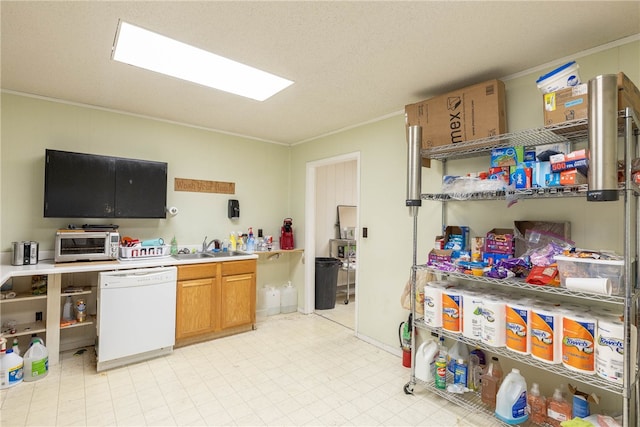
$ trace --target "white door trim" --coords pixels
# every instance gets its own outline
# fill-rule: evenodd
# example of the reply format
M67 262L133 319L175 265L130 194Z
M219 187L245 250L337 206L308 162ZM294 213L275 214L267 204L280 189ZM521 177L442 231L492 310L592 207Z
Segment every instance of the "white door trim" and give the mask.
M315 161L307 162L306 167L306 184L305 193L306 197L305 210L305 258L309 261L305 263L305 295L303 309L303 313L308 314L313 313L315 309L315 294L314 290L315 282L315 257L316 238L315 234L316 214L316 176L317 168L333 164L356 160L356 197L358 207L357 222L357 230L359 230L360 202L360 152L351 153ZM358 320L357 316L358 300L357 296L358 288L358 274L356 274L355 284L356 296L356 310L355 328L356 334L358 329ZM357 262L359 250L356 253L356 265L360 265ZM356 241L359 242L359 236L356 236Z

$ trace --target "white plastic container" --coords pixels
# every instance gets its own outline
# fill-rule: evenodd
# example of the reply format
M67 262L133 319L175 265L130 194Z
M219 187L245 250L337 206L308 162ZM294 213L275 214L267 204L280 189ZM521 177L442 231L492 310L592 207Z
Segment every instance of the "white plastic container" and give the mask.
M514 368L504 379L500 387L496 396L496 407L495 416L507 424L519 424L524 422L528 419L527 408L527 387L525 379L520 373L518 369Z
M467 345L461 341L455 341L455 342L448 351L447 356L447 370L452 373L456 372L455 371L455 365L457 360L462 359L463 361L468 363L469 357L469 351Z
M296 312L298 307L297 294L297 289L289 282L281 288L280 293L280 313L287 313Z
M265 302L266 312L267 316L275 315L280 313L280 291L277 287L271 286L265 286Z
M581 81L578 71L579 67L575 60L559 67L544 75L539 77L539 78L536 82L537 86L543 94L554 92L562 89L579 85Z
M610 283L610 291L602 281L596 281L589 292L594 293L609 293L614 295L618 295L622 289L624 273L624 260L599 260L587 258L580 258L557 255L554 257L557 264L562 287L567 287L567 278L592 278L609 279ZM584 282L582 286L588 285L589 282ZM584 291L586 289L575 289Z
M0 389L4 389L12 387L22 382L23 380L23 358L13 352L11 348L6 350L6 353L3 352L0 356Z
M48 351L41 338L35 336L32 340L31 345L24 355L24 381L26 382L35 381L45 377L48 373Z
M429 339L421 344L415 354L415 377L423 381L431 381L433 378L433 374L435 359L438 352L438 345L435 340Z

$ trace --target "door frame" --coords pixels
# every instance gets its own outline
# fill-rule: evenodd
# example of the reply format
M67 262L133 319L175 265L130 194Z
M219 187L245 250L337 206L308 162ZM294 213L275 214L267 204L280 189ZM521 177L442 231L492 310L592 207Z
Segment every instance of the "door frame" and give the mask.
M306 184L305 193L306 197L305 210L305 256L306 260L304 273L305 277L305 294L303 309L304 314L309 314L315 312L315 256L316 238L315 234L316 220L316 173L318 168L329 165L342 163L355 160L356 162L356 179L357 221L356 229L359 230L360 218L360 152L354 152L310 162L306 163ZM357 334L358 328L358 300L357 296L358 290L359 275L356 273L355 284L355 291L356 295L355 304L355 331ZM359 251L356 251L356 265L358 265ZM359 234L356 238L356 246L359 242Z

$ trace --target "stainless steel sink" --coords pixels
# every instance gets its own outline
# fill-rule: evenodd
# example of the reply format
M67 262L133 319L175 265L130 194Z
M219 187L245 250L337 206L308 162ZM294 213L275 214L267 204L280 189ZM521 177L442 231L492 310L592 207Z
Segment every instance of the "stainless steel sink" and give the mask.
M240 256L245 255L244 253L235 251L228 251L226 252L217 252L210 254L213 256L217 258L220 257L227 257Z
M213 258L215 254L211 253L207 253L199 252L198 253L176 254L172 256L175 258L181 260L199 259L208 258Z

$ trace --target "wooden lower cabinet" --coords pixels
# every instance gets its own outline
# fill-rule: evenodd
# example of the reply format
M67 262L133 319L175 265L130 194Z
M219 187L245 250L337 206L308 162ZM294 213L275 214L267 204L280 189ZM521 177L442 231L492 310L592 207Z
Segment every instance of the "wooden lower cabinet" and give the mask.
M220 323L221 329L250 324L255 324L256 310L256 289L255 260L239 261L233 263L223 263L222 267L221 290L221 302Z
M176 309L176 347L186 345L253 329L255 325L256 307L256 260L251 260L234 261L196 264L178 266L178 275Z

